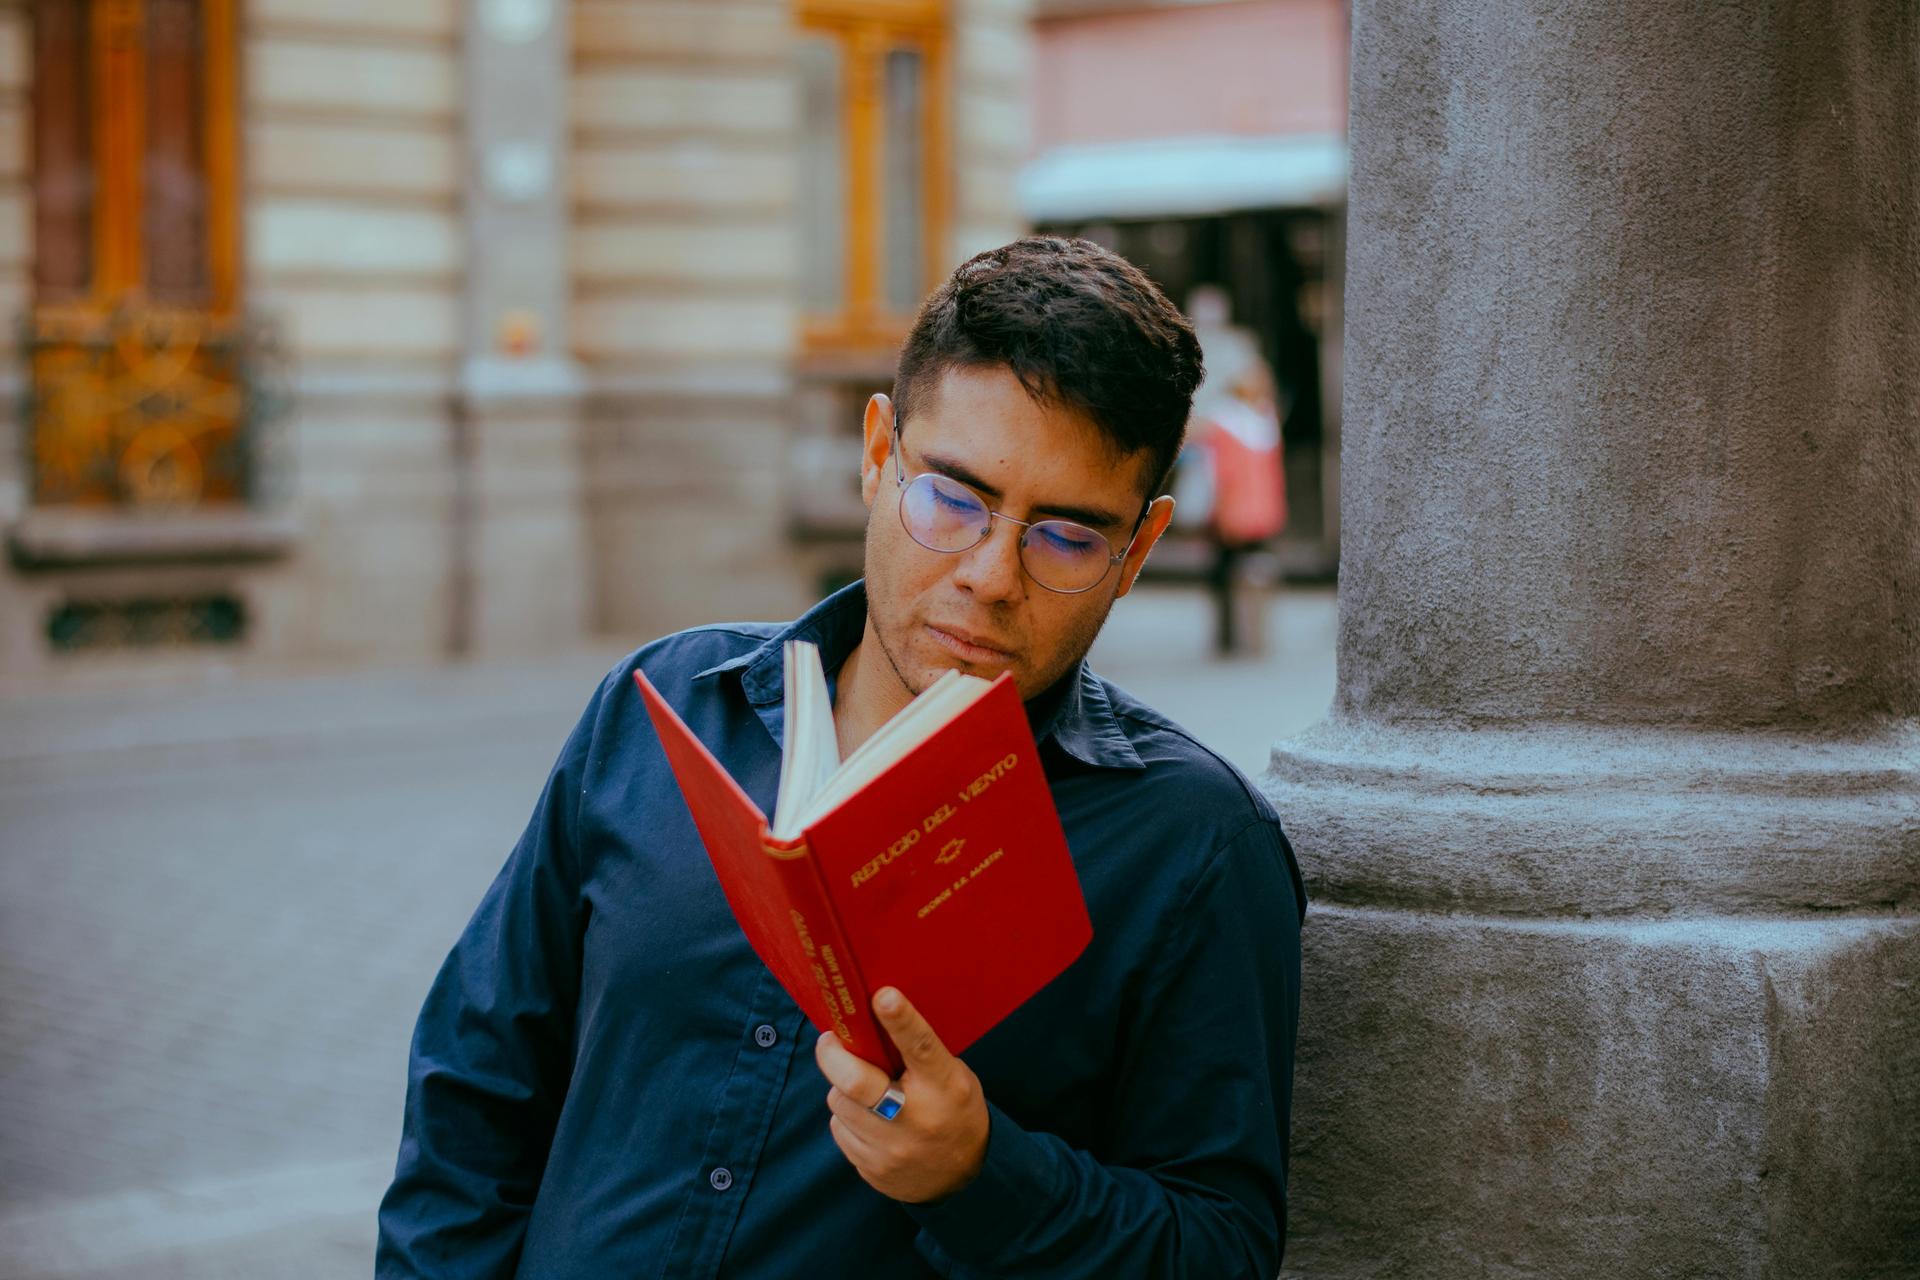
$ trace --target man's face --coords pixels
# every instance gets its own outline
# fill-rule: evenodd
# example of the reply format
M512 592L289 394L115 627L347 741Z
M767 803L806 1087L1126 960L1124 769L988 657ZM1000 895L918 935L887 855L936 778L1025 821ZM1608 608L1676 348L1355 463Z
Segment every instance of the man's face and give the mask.
M900 519L900 491L892 458L894 414L886 398L876 395L866 411L862 482L869 513L864 549L870 630L908 696L920 693L950 668L989 678L1011 670L1023 699L1042 693L1087 652L1118 595L1125 594L1171 514L1172 498L1157 498L1130 549L1126 546L1142 507L1149 456L1118 454L1092 423L1071 411L1033 401L1006 367L950 369L906 426L899 442L906 476L933 470L970 485L993 510L1019 520L1071 519L1098 530L1124 558L1097 587L1079 594L1059 594L1035 583L1020 562L1021 525L996 519L988 536L968 551L946 554L921 547L907 532Z

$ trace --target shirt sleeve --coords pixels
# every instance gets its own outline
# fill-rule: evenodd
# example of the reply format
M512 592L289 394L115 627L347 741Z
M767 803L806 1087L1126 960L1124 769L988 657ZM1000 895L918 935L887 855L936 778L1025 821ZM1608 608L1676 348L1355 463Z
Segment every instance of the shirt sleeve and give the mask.
M990 1136L983 1169L969 1186L936 1204L905 1206L922 1228L918 1246L951 1276L1252 1277L1267 1280L1279 1270L1285 1235L1287 1154L1300 974L1299 928L1305 903L1290 850L1276 822L1262 818L1228 840L1203 867L1156 963L1120 1060L1108 1142L1098 1158L1049 1133L1024 1128L989 1102Z
M589 751L611 677L601 685L563 748L521 837L439 971L424 1002L412 1039L401 1143L395 1177L380 1206L375 1274L382 1280L476 1280L514 1275L571 1068L585 920L579 865L578 808Z

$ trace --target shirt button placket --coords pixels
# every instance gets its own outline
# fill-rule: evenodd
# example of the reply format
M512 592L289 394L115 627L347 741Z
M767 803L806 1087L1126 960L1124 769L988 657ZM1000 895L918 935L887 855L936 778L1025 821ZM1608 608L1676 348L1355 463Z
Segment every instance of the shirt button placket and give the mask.
M765 1049L773 1047L778 1042L778 1030L770 1024L764 1023L756 1028L753 1034L754 1041L760 1048Z
M733 1175L727 1167L716 1167L709 1175L708 1181L715 1191L724 1192L730 1189L733 1184Z

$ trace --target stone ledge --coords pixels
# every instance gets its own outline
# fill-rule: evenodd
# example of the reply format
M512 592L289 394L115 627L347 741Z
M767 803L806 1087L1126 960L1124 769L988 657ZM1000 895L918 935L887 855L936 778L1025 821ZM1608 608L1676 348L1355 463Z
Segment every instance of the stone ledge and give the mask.
M460 392L469 403L490 408L519 404L572 404L581 400L588 389L584 370L572 360L553 358L516 360L482 355L467 361L461 371Z
M1920 737L1913 726L1894 726L1853 737L1609 727L1548 726L1484 729L1389 725L1337 716L1275 748L1261 785L1284 819L1316 902L1551 918L1884 911L1920 905Z
M29 511L8 530L8 548L15 566L24 569L48 569L126 564L205 563L270 560L289 554L299 540L299 526L291 515L243 509L160 512L45 508Z
M1920 722L1891 721L1850 732L1802 732L1786 729L1612 725L1573 721L1498 724L1395 722L1338 713L1275 748L1274 767L1283 776L1335 778L1347 784L1394 788L1439 798L1468 791L1480 797L1590 794L1593 790L1800 796L1815 794L1871 795L1893 788L1920 795Z

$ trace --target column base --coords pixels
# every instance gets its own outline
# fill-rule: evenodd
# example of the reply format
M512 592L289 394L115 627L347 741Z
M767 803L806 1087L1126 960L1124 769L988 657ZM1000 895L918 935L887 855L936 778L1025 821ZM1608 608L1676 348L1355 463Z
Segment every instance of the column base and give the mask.
M1581 1276L1896 1277L1920 1271L1920 920L1906 917L1781 921L1695 919L1654 923L1511 921L1316 904L1304 938L1306 981L1294 1114L1290 1270L1322 1280L1346 1277Z
M1286 823L1309 881L1288 1266L1309 1277L1612 1276L1863 1277L1920 1275L1920 752L1910 729L1862 739L1570 729L1409 729L1333 720L1278 748L1264 784Z

